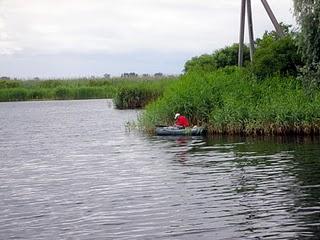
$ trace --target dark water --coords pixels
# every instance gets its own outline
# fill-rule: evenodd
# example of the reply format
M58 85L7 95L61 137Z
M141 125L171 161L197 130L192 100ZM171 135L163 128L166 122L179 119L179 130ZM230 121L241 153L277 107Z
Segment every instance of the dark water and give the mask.
M320 239L320 157L319 138L263 138L218 137L210 139L181 137L153 137L125 130L125 122L136 119L137 111L118 111L113 109L110 101L103 100L82 101L0 103L0 239Z

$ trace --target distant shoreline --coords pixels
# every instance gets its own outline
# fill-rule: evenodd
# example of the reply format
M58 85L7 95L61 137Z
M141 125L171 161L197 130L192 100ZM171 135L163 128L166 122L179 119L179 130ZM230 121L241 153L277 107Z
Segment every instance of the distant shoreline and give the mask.
M0 79L0 102L24 101L55 100L72 100L95 99L109 99L116 98L119 91L123 91L123 89L134 88L139 89L143 92L157 91L159 96L162 93L165 87L171 82L177 79L177 77L170 77L165 76L161 77L137 77L115 78L68 79L68 80L57 79L53 80L29 80L25 81L21 80L10 80ZM158 95L153 95L152 98L153 99Z

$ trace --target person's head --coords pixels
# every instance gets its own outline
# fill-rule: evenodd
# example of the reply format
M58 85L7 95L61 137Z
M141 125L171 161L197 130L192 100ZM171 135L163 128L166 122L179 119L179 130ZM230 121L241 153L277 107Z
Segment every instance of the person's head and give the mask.
M180 115L180 113L176 113L175 115L175 119L177 119Z

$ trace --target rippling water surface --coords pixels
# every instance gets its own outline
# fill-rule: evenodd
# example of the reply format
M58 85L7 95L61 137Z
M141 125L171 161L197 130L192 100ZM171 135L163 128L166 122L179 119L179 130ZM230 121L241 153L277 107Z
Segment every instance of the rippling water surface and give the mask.
M319 139L297 138L264 138L216 137L212 139L184 137L156 137L126 130L125 123L136 119L137 111L121 111L113 109L111 101L105 100L87 101L62 101L38 102L0 103L0 239L320 239L320 156Z

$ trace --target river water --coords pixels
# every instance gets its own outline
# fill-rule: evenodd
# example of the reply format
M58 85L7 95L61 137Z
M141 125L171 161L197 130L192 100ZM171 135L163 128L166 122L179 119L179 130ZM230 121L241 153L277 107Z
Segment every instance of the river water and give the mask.
M320 157L319 138L267 138L215 137L210 139L199 137L162 137L150 136L126 129L126 123L136 119L139 112L114 109L110 100L92 100L88 101L64 101L0 103L0 239L222 239L320 239Z

